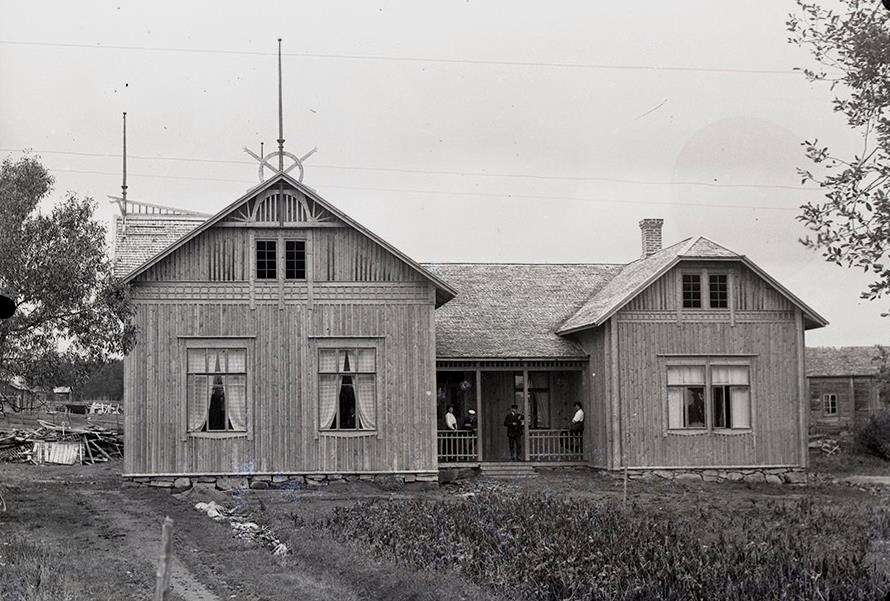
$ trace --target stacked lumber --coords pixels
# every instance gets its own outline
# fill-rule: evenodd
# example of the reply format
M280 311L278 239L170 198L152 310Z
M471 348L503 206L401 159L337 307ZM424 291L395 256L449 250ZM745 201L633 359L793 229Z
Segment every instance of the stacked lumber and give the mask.
M79 462L85 464L104 462L123 455L123 442L120 434L97 425L73 428L54 424L38 419L36 428L14 430L10 432L0 432L0 462L45 463L73 464Z

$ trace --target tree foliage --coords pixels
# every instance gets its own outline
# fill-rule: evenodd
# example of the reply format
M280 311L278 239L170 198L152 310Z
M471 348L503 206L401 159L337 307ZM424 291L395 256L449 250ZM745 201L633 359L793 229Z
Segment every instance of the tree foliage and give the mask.
M811 169L799 169L803 183L814 182L825 191L824 200L804 204L799 219L811 232L802 242L809 247L820 250L828 261L844 266L859 268L874 274L874 280L862 294L863 298L874 300L890 292L890 183L890 37L890 13L877 1L839 0L833 10L798 0L798 10L788 21L789 41L809 51L820 66L820 70L800 69L809 80L825 82L833 92L833 110L845 115L848 125L862 135L862 149L851 156L840 156L816 140L803 142L807 156L812 164Z
M135 333L131 321L133 311L126 288L113 275L112 265L107 253L105 228L94 217L94 200L68 193L64 199L46 210L40 205L52 189L53 179L38 159L26 156L15 161L7 158L0 165L0 287L10 291L18 304L16 315L0 323L0 382L19 375L32 385L72 384L111 357L126 352L133 343Z

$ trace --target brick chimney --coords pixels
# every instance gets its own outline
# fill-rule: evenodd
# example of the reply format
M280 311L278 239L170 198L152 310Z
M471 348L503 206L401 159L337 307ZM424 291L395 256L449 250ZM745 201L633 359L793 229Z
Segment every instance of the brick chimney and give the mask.
M662 249L662 229L663 219L649 218L640 221L639 224L641 230L642 248L641 258L645 258Z

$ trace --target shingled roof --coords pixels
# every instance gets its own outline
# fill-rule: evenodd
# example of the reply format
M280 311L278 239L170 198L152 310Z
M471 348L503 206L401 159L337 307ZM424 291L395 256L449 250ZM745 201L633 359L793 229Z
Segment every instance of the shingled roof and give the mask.
M849 346L845 347L806 347L806 371L808 377L866 376L877 375L881 364L877 359L879 351L877 346Z
M115 221L114 265L116 276L123 277L190 232L205 221L204 217L184 215L137 215L124 218L118 216Z
M555 334L561 323L577 311L591 295L604 287L624 266L609 264L509 264L450 263L446 264L424 264L430 271L438 275L458 290L458 295L448 303L435 311L437 357L486 358L504 357L515 358L555 358L586 357L584 352L575 342Z

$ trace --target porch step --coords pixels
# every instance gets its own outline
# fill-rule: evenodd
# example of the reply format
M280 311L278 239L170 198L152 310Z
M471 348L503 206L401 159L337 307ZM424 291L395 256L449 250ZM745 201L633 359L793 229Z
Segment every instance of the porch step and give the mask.
M525 463L517 462L509 463L484 463L480 464L480 475L485 478L498 479L511 479L534 478L538 475L534 467Z

